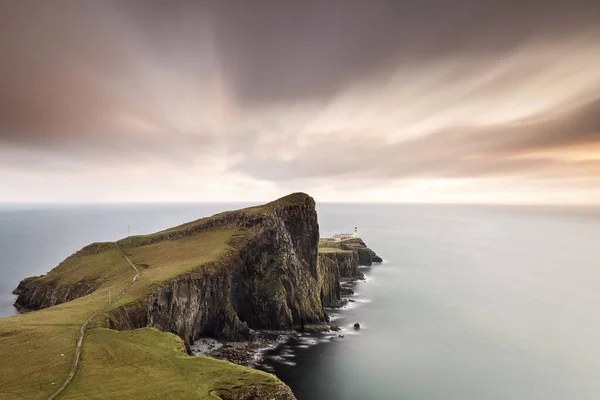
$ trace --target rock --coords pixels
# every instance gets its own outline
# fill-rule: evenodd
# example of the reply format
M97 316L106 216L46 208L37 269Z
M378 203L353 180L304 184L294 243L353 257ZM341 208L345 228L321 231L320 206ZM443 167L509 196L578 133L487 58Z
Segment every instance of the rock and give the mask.
M360 325L357 321L354 325L354 329L358 330L359 328L360 330Z
M290 388L283 384L278 385L260 385L254 386L250 389L231 393L227 389L227 394L221 392L218 398L229 400L296 400Z
M369 266L376 262L383 261L359 238L353 238L341 242L337 242L332 239L323 239L319 242L320 250L318 254L318 267L320 279L321 295L321 300L324 307L333 307L335 308L344 306L344 299L340 299L342 295L351 295L355 292L346 286L340 287L341 281L350 281L365 280L364 274L360 271L359 266Z
M338 325L333 324L330 326L330 330L333 331L340 331L340 327L336 326Z
M357 253L358 262L360 266L370 266L374 263L382 262L382 260L374 251L367 247L363 240L359 238L352 238L344 241L340 243L340 248L344 250L351 250Z
M341 307L341 302L340 277L339 268L336 262L321 253L318 253L318 259L319 283L321 294L321 300L324 307Z
M348 299L348 302L354 302L356 301L352 299Z
M344 279L359 279L363 277L362 273L359 269L359 262L358 253L350 250L338 252L320 252L323 256L328 258L335 262L338 266L340 278Z
M341 296L342 295L353 295L355 293L351 288L344 286L343 285L340 289Z

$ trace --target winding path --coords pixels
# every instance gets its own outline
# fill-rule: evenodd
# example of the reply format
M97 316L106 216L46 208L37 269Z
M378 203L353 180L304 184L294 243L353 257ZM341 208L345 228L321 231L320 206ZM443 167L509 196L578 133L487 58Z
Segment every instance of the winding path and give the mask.
M62 393L72 380L78 368L84 337L89 324L98 314L117 301L124 295L125 295L130 288L140 276L139 271L129 258L122 251L117 242L115 242L116 247L122 255L135 271L135 274L130 282L117 297L93 313L83 324L80 329L72 365L70 372L66 380L63 384L53 395L48 398L48 400L54 400Z

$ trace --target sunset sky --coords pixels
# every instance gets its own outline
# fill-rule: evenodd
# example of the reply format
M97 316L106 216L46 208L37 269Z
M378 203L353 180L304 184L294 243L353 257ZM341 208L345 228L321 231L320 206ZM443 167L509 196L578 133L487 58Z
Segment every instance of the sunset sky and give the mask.
M320 201L342 201L600 204L600 1L389 0L310 1L115 1L0 1L0 202L241 201L268 200L293 191L306 191Z

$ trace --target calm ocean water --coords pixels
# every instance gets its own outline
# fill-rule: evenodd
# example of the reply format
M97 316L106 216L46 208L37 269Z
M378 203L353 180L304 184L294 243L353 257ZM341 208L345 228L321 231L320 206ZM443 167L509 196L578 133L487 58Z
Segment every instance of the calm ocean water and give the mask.
M600 209L433 205L344 205L320 204L319 217L322 235L351 230L357 224L364 239L386 262L364 270L369 281L354 284L356 295L348 308L331 312L336 324L344 328L344 337L331 339L326 335L307 336L265 353L265 365L291 386L299 400L320 399L550 399L600 399ZM20 208L0 208L0 317L14 314L12 290L23 277L44 273L87 243L125 237L130 224L132 234L147 233L239 206L228 204L87 206ZM363 327L357 332L350 327L357 320Z

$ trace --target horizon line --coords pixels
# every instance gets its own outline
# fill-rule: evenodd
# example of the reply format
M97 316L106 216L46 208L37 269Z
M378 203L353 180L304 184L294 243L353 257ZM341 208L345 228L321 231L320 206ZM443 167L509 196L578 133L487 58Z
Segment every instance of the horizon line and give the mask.
M99 206L124 205L165 205L222 204L264 204L275 200L259 200L237 201L213 200L167 200L145 201L111 201L91 202L87 201L75 202L62 202L50 201L46 202L38 201L0 201L0 207L5 206ZM582 203L560 202L486 202L432 201L422 201L420 202L412 201L322 201L314 200L318 204L361 205L451 205L474 206L541 206L564 207L595 207L600 208L600 203Z

